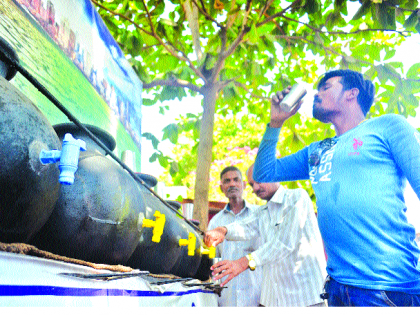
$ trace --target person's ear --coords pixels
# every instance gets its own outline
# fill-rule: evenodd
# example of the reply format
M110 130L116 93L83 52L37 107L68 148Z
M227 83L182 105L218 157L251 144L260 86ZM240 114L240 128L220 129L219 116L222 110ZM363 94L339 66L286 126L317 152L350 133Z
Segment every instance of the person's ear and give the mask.
M359 93L359 89L355 88L353 88L351 89L346 91L347 93L347 98L348 100L357 99Z

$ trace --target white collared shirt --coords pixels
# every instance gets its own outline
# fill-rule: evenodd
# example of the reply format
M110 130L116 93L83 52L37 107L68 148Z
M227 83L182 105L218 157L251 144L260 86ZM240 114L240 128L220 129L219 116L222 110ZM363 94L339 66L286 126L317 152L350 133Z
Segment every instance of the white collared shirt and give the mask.
M260 235L264 244L251 253L257 265L256 270L263 269L263 283L261 297L261 304L265 306L308 306L323 302L320 297L326 275L326 263L323 245L312 203L306 191L302 189L289 190L281 186L267 204L259 208L255 214L240 222L235 222L227 226L228 231L226 236L226 240L237 240L252 239Z
M262 282L262 270L254 271L247 269L229 282L222 291L218 301L219 306L237 306L241 307L248 306L258 306L260 302L260 298ZM262 244L260 238L257 237L253 239L237 242L225 241L217 246L218 253L223 260L236 260L243 257L259 248ZM230 210L228 205L211 219L209 223L208 230L214 229L219 226L225 226L231 223L236 222L251 217L253 212L255 212L257 207L249 204L245 201L245 207L236 215Z

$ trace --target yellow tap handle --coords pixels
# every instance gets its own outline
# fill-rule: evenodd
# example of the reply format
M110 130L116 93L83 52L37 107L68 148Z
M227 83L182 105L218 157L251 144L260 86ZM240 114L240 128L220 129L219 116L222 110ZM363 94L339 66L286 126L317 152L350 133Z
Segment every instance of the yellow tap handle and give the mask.
M209 255L209 258L215 258L216 254L216 247L212 246L207 249L206 249L203 247L201 247L201 254L205 255Z
M194 256L196 245L196 238L195 236L191 231L188 236L188 240L186 239L180 239L179 242L179 246L188 246L188 255L190 256Z
M165 214L160 213L159 211L155 211L154 216L156 219L155 221L147 219L143 219L142 227L153 227L153 234L152 241L158 243L160 242L166 220Z

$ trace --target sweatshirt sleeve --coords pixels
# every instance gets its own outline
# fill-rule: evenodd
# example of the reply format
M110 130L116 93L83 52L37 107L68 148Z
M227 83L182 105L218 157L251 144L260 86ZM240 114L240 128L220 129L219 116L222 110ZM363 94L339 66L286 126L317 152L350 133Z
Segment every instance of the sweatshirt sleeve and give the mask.
M420 200L420 133L413 127L409 124L405 118L399 115L388 115L388 127L383 129L386 131L385 138L387 139L390 152L395 162L409 182L415 192Z
M254 167L253 176L254 180L261 183L268 182L279 182L309 179L308 154L308 149L307 147L295 153L285 157L277 159L276 156L276 148L279 137L280 128L271 128L267 125L266 131L260 144Z

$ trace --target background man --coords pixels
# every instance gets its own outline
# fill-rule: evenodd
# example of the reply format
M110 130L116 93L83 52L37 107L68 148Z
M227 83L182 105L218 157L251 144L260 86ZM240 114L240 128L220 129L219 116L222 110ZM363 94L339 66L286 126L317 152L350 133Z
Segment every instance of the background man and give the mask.
M278 159L275 155L280 129L285 120L295 114L299 107L289 113L283 112L279 105L289 89L275 94L272 99L270 121L260 145L254 168L254 180L262 182L271 182L310 179L317 198L318 220L327 255L327 270L329 277L326 286L329 306L420 306L420 272L419 259L420 251L415 241L415 229L407 221L403 192L407 178L416 194L420 197L420 135L402 116L391 114L367 120L365 118L374 100L375 89L371 81L365 80L360 73L348 70L338 70L327 73L320 81L314 100L313 116L322 122L334 124L336 137L313 143L297 153Z
M255 211L255 207L248 204L243 198L243 193L246 183L243 181L241 171L232 165L222 170L220 177L221 182L220 187L222 191L230 201L224 209L217 214L210 220L208 228L211 229L244 219L250 216L253 211ZM253 272L249 270L231 282L229 286L223 289L218 302L220 306L258 306L260 301L262 276L261 271ZM246 255L260 246L260 239L257 237L253 239L241 242L226 242L218 246L217 250L223 260L234 260Z
M249 255L233 261L223 261L212 266L214 275L222 272L223 277L229 275L221 285L224 285L245 271L249 271L247 267L263 270L263 278L261 298L261 306L325 306L320 297L326 273L326 263L321 239L312 203L306 191L302 189L289 190L284 188L277 183L269 183L261 184L253 180L253 165L247 171L248 182L257 196L268 201L266 205L262 206L253 215L242 221L238 221L206 232L204 240L208 246L222 242L226 235L226 240L239 240L252 239L261 235L263 244ZM222 278L221 274L214 279Z

